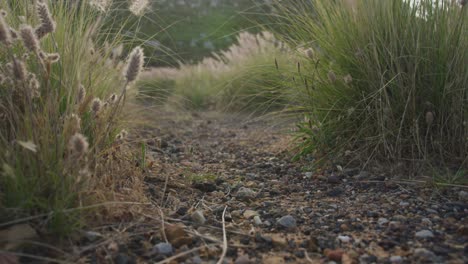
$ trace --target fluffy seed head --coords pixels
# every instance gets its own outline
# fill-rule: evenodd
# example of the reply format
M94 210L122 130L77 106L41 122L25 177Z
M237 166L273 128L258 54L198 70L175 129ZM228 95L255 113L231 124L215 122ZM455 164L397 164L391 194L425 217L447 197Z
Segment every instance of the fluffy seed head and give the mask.
M425 116L426 124L429 126L433 123L434 119L434 115L432 111L428 111Z
M3 12L5 11L1 10L0 17L0 42L5 44L6 45L12 44L11 43L12 41L10 29L6 22L5 23Z
M110 0L91 0L90 2L91 6L95 7L97 9L102 12L108 11L107 10L110 5L112 1Z
M351 75L349 74L347 74L347 75L343 77L343 79L346 84L350 84L351 83L353 79Z
M95 116L99 113L102 108L102 101L98 98L94 98L91 104L91 109L93 113Z
M87 153L89 146L89 145L86 138L81 134L79 133L75 133L71 138L69 142L69 149L73 154L77 156L81 156Z
M15 57L13 60L12 67L12 71L14 76L16 80L21 81L27 80L26 79L27 75L27 71L24 63L22 60Z
M107 101L108 103L113 104L117 102L118 98L116 94L114 93L110 95Z
M328 79L331 80L329 81L333 83L335 82L337 78L335 73L334 72L330 70L328 73Z
M124 73L124 77L125 75L127 82L132 82L136 80L142 69L144 60L144 55L143 50L141 47L137 47L133 49L128 58L126 67Z
M312 59L314 56L314 50L311 48L307 48L309 49L305 50L305 55L310 59Z
M131 12L135 15L138 16L143 15L149 4L149 1L147 0L132 0L129 8L130 12Z
M20 32L21 38L23 41L24 46L30 51L33 52L37 52L39 49L39 43L35 33L34 32L33 28L29 25L22 25L20 28Z
M56 25L56 24L52 17L48 7L46 3L38 1L37 0L36 8L36 12L40 20L40 25L36 28L35 32L38 38L40 39L44 37L46 35L55 31Z
M75 114L71 114L71 116L69 118L70 125L72 130L76 133L77 132L81 129L81 121L80 117Z
M52 63L55 63L59 61L60 57L61 56L57 53L51 53L47 55L47 60Z
M29 85L30 95L31 98L36 98L40 97L40 84L38 80L37 79L35 74L31 74L29 81Z
M81 84L80 83L79 87L77 99L77 103L79 103L79 104L83 102L86 96L86 91L85 87Z

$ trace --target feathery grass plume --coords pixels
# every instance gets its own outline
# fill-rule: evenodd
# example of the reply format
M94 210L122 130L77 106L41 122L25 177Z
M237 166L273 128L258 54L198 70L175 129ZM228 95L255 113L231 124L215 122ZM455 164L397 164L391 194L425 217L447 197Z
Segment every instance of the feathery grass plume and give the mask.
M124 128L122 131L121 129L121 132L116 135L116 140L121 141L125 139L126 137L127 139L128 133Z
M141 47L137 47L133 49L128 58L126 67L124 71L124 75L126 78L127 82L132 82L136 80L142 70L144 61L144 55L143 50Z
M77 99L77 103L80 104L83 102L86 96L86 91L85 87L81 84L80 83L79 87Z
M81 119L78 115L74 114L72 114L69 116L69 120L71 128L74 133L78 133L80 131L81 127Z
M115 60L116 59L117 59L122 55L123 51L123 44L118 45L117 47L113 48L111 54L111 58Z
M95 117L96 116L97 116L101 110L102 108L102 101L98 98L94 98L91 104L91 109Z
M13 75L17 81L25 81L27 76L27 72L26 67L23 61L22 60L15 57L13 59L13 63L11 64L12 68L12 71Z
M312 59L314 56L314 50L311 48L309 48L305 50L305 55L310 59Z
M47 54L47 61L51 62L49 63L54 63L58 62L60 58L60 54L56 53L49 53L51 54Z
M108 103L113 104L117 102L118 98L118 96L114 93L110 95L107 101Z
M134 15L138 16L143 15L149 4L149 1L147 0L131 0L131 3L129 9Z
M10 27L10 32L11 38L13 41L18 39L19 35L17 31L14 29Z
M23 41L24 46L30 51L33 52L38 52L39 50L39 42L33 28L29 25L22 25L20 28L20 34Z
M89 146L87 139L81 134L79 133L75 133L70 139L68 147L70 152L74 155L80 157L86 154L88 150Z
M52 17L48 7L46 3L45 2L37 1L36 8L36 12L39 18L41 23L40 24L35 30L36 36L37 34L38 39L41 39L48 34L54 32L56 27L56 24Z
M96 8L100 11L103 12L107 11L108 7L111 5L112 1L113 0L91 0L90 3L90 5Z
M330 82L334 83L336 81L337 77L335 73L331 70L328 72L328 76L327 74L329 81L330 79Z
M30 98L36 98L40 97L40 84L36 77L36 75L32 73L30 73L29 76L29 84Z
M353 79L351 75L349 74L347 74L347 75L343 77L343 79L346 84L350 84L351 83Z
M4 12L2 9L0 12L0 42L5 43L3 44L7 45L11 44L12 41L10 29L5 20L4 19Z

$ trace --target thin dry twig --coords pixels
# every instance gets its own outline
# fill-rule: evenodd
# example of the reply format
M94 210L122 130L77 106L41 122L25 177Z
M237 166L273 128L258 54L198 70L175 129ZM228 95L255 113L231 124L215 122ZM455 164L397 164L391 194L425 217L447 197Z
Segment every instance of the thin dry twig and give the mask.
M164 214L162 210L160 209L162 208L158 208L159 210L160 215L161 219L161 231L163 238L167 244L168 242L169 244L165 231L165 227Z
M209 245L205 245L185 251L168 258L161 261L154 263L157 264L163 264L171 262L171 261L189 254L196 251L200 250L208 246Z
M167 188L169 178L169 174L166 174L164 186L161 198L160 206L163 207L164 205L164 199Z
M225 256L226 256L228 247L227 238L225 224L225 215L227 207L226 205L225 207L222 215L222 219L223 235L223 247L222 254L220 258L217 263L218 264L219 264L223 263Z

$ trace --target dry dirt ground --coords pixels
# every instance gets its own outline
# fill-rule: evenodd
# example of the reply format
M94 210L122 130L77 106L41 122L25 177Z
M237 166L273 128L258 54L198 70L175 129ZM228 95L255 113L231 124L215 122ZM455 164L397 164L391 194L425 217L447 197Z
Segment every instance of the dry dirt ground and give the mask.
M146 154L152 169L147 172L145 179L145 191L153 205L137 214L138 221L132 220L87 232L75 250L81 254L81 261L88 263L280 263L468 263L468 218L467 193L461 188L430 188L414 183L388 180L391 175L371 173L354 168L314 170L310 161L291 162L291 155L288 149L291 138L286 132L294 125L282 120L248 119L241 116L216 113L186 113L157 112L150 114L157 127L142 127L134 141L142 139L147 142Z

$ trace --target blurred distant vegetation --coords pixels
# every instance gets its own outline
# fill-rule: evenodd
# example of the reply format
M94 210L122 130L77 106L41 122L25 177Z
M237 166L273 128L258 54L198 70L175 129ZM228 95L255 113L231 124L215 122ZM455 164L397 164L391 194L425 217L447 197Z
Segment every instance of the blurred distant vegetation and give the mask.
M178 60L185 63L197 63L213 52L226 49L236 41L237 34L241 31L247 29L251 32L260 32L259 25L265 23L263 14L270 11L266 0L159 0L153 3L150 11L133 23L134 27L138 28L129 29L129 32L139 32L137 37L145 42L145 47L148 57L152 57L149 63L153 66L175 66Z

